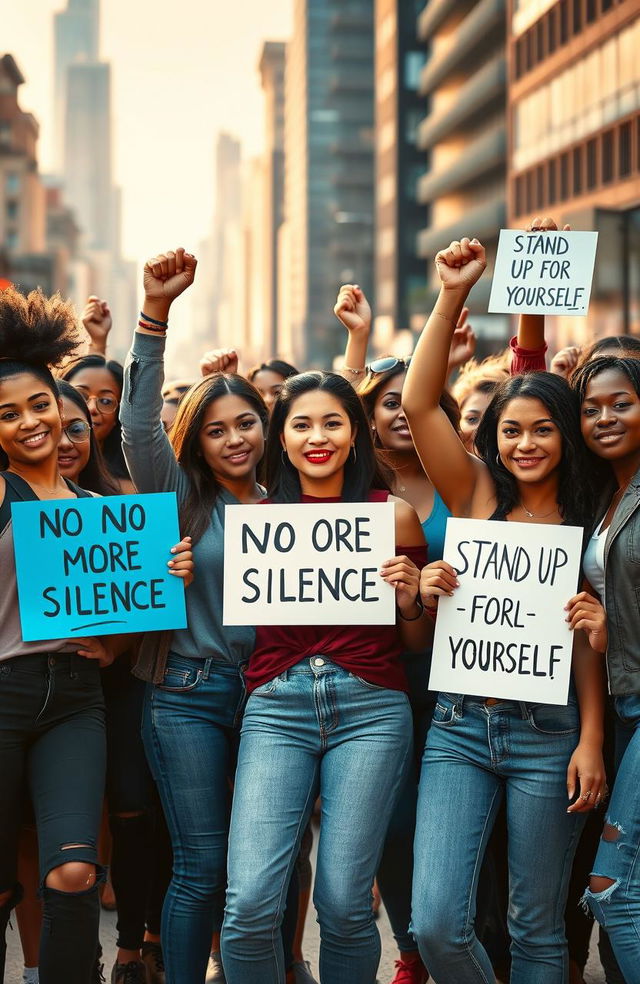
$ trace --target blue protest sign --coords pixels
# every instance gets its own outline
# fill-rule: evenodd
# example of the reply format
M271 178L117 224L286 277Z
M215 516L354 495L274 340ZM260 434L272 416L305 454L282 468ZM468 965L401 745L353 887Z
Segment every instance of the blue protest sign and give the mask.
M169 573L170 548L179 542L177 505L175 493L21 502L12 503L12 522L20 615L23 638L28 641L182 628L187 625L183 582Z

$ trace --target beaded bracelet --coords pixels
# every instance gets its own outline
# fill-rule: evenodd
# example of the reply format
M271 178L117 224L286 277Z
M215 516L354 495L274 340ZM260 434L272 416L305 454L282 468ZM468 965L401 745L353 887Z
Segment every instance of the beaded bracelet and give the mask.
M147 315L142 311L140 313L140 318L154 325L161 326L167 329L168 325L168 321L159 321Z
M138 322L138 327L157 334L165 335L168 325L163 327L151 324L144 321L140 319Z

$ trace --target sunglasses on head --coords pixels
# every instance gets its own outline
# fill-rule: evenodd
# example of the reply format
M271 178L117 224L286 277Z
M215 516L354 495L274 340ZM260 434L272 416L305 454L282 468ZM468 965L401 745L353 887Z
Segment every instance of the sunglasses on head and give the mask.
M379 374L387 372L399 367L407 370L411 361L411 356L406 359L390 356L375 360L368 365L366 369L367 374Z

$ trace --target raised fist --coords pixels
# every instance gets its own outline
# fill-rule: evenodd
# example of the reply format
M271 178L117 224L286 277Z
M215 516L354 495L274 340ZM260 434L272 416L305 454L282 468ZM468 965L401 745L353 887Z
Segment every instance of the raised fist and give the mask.
M459 241L453 241L447 249L438 252L435 259L436 267L444 290L463 290L467 293L479 279L486 266L486 260L485 249L477 239L463 238Z
M238 355L235 349L214 349L204 353L199 364L202 376L207 376L218 372L234 374L238 372Z
M335 315L347 329L349 333L355 333L369 334L371 323L371 309L363 290L357 285L348 284L341 286L334 309Z
M171 251L154 257L147 261L144 268L143 279L145 298L154 301L164 302L168 305L194 282L197 260L193 255L185 252L184 248L178 248L175 252Z
M108 303L95 295L90 295L81 314L82 323L91 341L91 350L105 354L107 339L112 327L112 317Z

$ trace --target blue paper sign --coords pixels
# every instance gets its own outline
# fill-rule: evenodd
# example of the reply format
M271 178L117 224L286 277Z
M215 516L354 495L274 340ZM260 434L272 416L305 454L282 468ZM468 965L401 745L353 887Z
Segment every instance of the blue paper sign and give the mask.
M183 628L187 625L183 582L169 573L170 548L180 541L176 497L174 493L19 502L12 504L12 522L20 615L23 639L29 641Z

